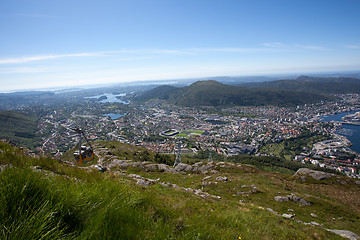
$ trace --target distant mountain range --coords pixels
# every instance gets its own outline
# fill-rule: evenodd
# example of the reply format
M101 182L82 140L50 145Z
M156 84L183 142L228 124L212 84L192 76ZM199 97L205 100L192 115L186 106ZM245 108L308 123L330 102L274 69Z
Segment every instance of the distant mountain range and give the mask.
M313 93L306 91L296 91L288 89L279 89L267 87L259 85L259 87L232 86L223 84L213 80L208 80L204 81L198 81L186 87L180 88L169 86L160 86L155 88L135 97L135 101L144 102L153 99L167 100L171 103L182 106L214 106L237 105L265 105L288 106L293 106L325 100L330 100L334 97L325 94Z
M296 79L290 80L284 80L270 81L251 83L239 84L239 86L257 88L259 87L283 90L288 90L304 92L318 93L322 94L326 94L333 93L331 94L352 93L360 93L360 79L353 78L337 77L327 77L329 78L317 77L301 76Z

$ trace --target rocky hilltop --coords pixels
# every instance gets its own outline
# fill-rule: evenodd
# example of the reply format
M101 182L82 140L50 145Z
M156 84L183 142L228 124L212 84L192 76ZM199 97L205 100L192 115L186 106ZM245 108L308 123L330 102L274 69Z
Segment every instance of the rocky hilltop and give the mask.
M168 155L158 155L133 146L111 142L99 142L95 144L97 157L96 161L84 166L75 165L67 159L59 160L32 156L29 151L25 151L0 142L1 184L1 226L7 227L0 232L6 238L29 236L35 238L41 236L45 239L75 239L79 238L102 239L232 239L327 239L360 239L358 224L360 217L360 182L346 177L301 168L294 176L280 173L262 171L251 165L227 162L187 161L174 167L166 163ZM17 228L20 223L23 227Z

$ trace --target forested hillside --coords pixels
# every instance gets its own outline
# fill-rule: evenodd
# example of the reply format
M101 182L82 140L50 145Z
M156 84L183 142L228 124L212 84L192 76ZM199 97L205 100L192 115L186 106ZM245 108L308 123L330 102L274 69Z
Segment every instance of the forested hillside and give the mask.
M265 105L286 106L294 106L302 104L315 102L332 99L332 97L320 94L307 93L295 91L282 90L267 88L257 88L239 87L227 85L211 80L206 81L199 81L194 83L189 86L181 88L177 88L168 86L163 86L150 90L135 98L138 101L146 101L155 98L168 101L181 106L232 106L236 105L241 106L247 106L254 105L261 106Z
M342 77L336 78L327 78L315 77L301 76L296 79L292 80L287 80L269 81L263 82L242 84L241 86L251 87L256 88L261 87L274 89L295 91L316 93L319 94L327 94L332 93L336 94L349 93L360 93L360 80L355 78L346 78Z

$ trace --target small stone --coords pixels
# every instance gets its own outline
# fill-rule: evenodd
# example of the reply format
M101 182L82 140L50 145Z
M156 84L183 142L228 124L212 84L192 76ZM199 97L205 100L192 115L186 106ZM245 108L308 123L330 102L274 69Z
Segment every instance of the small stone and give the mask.
M292 195L292 199L294 202L298 202L302 199L301 198L295 195Z
M282 217L292 219L295 217L295 214L282 214Z
M220 176L215 179L218 181L227 182L229 179L226 177L222 177Z
M152 184L150 183L152 182L147 181L143 179L138 179L137 182L137 184L142 186L146 187Z
M145 179L141 176L136 174L130 174L128 175L130 178L137 179Z
M240 191L236 193L239 195L248 194L248 192L244 191Z
M278 214L276 211L270 208L267 208L265 209L274 214Z
M313 217L317 218L317 215L313 213L309 214Z
M203 180L207 180L211 178L211 176L207 176L203 178Z
M289 212L294 212L294 210L292 209L288 209Z
M44 168L41 166L32 166L31 168L34 170L40 170Z

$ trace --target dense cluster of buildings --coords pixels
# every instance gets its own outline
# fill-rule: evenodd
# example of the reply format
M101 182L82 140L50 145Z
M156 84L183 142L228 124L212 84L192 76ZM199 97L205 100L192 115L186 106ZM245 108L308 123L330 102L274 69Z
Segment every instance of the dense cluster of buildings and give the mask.
M208 107L180 107L169 104L163 101L153 100L140 107L129 104L127 108L127 115L117 119L112 119L108 116L104 116L104 104L96 103L87 107L85 113L83 107L54 110L40 119L38 127L40 133L43 137L43 144L37 148L39 152L52 152L58 156L74 146L78 140L78 136L71 129L79 126L85 130L89 139L114 140L144 147L152 151L164 153L173 153L175 146L175 141L182 138L182 153L195 153L200 150L210 150L226 156L241 154L256 154L261 147L268 143L274 143L299 136L305 130L327 135L334 135L336 124L320 121L323 115L355 110L360 110L359 95L355 94L341 95L341 100L334 102L323 102L316 104L293 107L257 106L236 106L224 108ZM332 140L315 144L314 148L294 159L303 162L310 161L321 164L328 164L326 160L319 162L319 155L326 159L338 159L332 157L334 152L347 149L349 143L345 141ZM114 111L114 113L125 113L115 108L111 108L111 103L107 103L108 111ZM346 165L337 164L337 167L351 167L343 163ZM330 166L336 163L329 162ZM331 147L338 144L342 146Z

